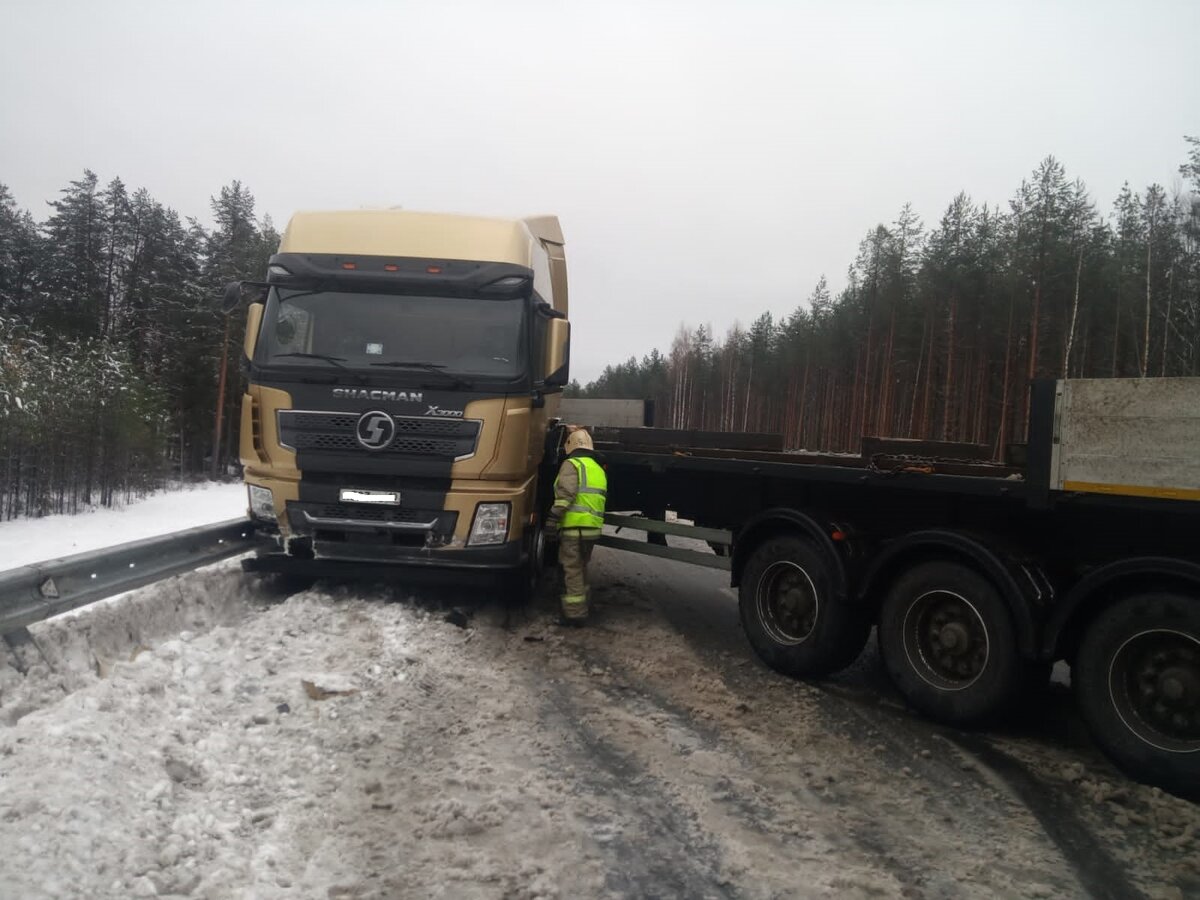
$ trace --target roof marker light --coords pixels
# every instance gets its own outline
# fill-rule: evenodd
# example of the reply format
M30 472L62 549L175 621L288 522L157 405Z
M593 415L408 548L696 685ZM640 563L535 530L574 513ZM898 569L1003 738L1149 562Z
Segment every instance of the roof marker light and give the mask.
M399 266L395 264L385 264L383 268L386 271L391 272L395 272L399 271Z
M443 271L441 266L428 266L425 271L430 274L439 274Z
M506 276L500 278L485 285L479 289L481 293L507 293L515 290L527 284L529 279L524 276Z
M268 267L268 275L284 276L292 275L290 271L281 265L273 264Z
M357 264L353 262L343 262L340 267L345 270L354 270L357 268Z

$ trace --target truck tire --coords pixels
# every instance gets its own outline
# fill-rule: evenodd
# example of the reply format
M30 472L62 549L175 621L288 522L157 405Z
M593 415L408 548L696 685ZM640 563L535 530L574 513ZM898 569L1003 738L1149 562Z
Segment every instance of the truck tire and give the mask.
M869 622L859 609L834 596L831 563L811 541L790 535L771 538L753 551L744 569L739 590L739 614L743 628L755 652L770 668L793 677L819 677L838 671L851 663L861 651L869 634Z
M1102 612L1085 632L1071 677L1083 717L1096 743L1130 776L1184 795L1200 796L1200 599L1165 591L1139 594L1125 598Z
M978 571L953 561L931 561L916 566L896 579L883 602L878 625L878 640L882 658L893 683L912 706L935 720L962 726L977 725L1010 709L1031 682L1024 660L1019 657L1011 614L996 587Z
M545 540L545 532L539 525L526 532L525 543L526 562L509 577L505 597L508 602L518 605L524 605L536 597L545 580L547 547L552 546L557 550L556 542L552 544Z

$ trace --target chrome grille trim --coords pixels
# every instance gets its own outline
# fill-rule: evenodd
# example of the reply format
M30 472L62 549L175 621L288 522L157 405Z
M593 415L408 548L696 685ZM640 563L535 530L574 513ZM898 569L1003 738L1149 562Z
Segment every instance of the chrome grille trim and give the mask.
M391 530L427 531L433 529L438 523L437 517L428 522L391 522L375 520L365 520L317 517L306 511L301 511L307 523L318 526L341 527L347 526L381 528Z

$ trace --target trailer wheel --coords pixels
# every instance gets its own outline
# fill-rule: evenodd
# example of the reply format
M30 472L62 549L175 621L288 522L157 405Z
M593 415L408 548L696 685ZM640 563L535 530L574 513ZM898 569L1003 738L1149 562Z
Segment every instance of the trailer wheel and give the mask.
M1076 661L1073 681L1081 712L1094 739L1116 763L1134 777L1183 794L1200 795L1200 601L1167 591L1130 596L1107 609L1087 628Z
M912 706L934 719L960 725L975 725L1009 708L1030 681L1022 660L1018 654L1012 617L995 586L978 572L957 562L937 561L918 565L901 576L891 587L880 612L878 638L882 658L893 682Z
M845 602L837 602L833 595L830 565L818 548L809 541L793 536L771 538L751 553L743 573L739 593L739 612L742 625L755 652L771 668L794 677L818 677L838 671L857 658L869 634L869 623L858 609Z

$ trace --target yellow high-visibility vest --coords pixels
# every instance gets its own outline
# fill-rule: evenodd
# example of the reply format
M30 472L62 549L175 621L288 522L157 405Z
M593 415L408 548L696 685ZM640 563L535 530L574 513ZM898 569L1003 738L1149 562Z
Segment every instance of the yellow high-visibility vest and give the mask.
M600 529L603 525L607 488L606 472L592 457L569 457L568 461L576 468L579 481L579 487L573 502L567 508L561 523L561 528L566 529L571 528Z

